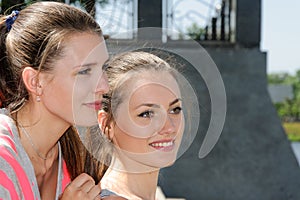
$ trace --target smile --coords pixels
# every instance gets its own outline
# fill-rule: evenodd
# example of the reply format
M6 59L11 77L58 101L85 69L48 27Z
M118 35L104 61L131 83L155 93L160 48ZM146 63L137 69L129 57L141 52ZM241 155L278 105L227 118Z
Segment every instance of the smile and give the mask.
M174 140L170 141L158 141L150 143L149 145L157 150L168 151L169 151L173 150L175 142L174 141Z

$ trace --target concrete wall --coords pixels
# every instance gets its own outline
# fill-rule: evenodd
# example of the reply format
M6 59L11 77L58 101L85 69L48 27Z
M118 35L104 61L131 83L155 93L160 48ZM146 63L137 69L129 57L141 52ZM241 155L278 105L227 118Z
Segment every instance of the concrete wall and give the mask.
M266 69L266 54L261 52L256 48L250 49L220 48L206 48L220 70L225 85L227 98L227 114L224 129L218 142L210 154L203 159L198 159L198 152L203 139L207 124L207 116L202 117L198 134L193 144L185 154L171 167L163 169L160 176L160 184L167 197L183 197L189 200L197 200L201 199L210 200L237 200L241 199L248 200L267 200L300 199L300 170L289 143L283 130L281 123L273 106L267 90ZM209 107L209 99L199 102L205 107ZM197 85L199 93L204 92L203 86ZM199 80L194 79L195 83Z

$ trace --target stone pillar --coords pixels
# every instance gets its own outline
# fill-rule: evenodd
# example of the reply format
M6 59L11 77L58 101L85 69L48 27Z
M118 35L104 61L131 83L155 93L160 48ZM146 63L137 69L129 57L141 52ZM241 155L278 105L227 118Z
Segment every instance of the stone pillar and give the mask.
M162 0L154 0L156 1L150 0L138 0L138 29L139 27L138 34L138 38L141 39L146 38L147 40L151 39L156 40L161 40L162 36L162 32L158 29L154 29L150 32L149 33L149 29L142 29L145 28L155 27L158 28L162 28Z
M235 0L237 1L236 20L236 41L239 45L252 48L253 47L257 47L259 48L261 37L261 0Z

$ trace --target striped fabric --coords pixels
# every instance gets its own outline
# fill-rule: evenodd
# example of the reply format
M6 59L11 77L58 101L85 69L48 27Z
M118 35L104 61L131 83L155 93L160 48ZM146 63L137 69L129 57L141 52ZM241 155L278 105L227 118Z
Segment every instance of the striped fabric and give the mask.
M19 139L17 128L14 122L11 118L4 114L5 110L1 109L0 112L0 200L17 200L21 199L28 200L36 200L41 199L33 167L30 160L21 143ZM60 146L59 144L59 166L57 186L56 195L57 200L66 186L70 183L70 179L69 175L67 171L66 165L62 158Z

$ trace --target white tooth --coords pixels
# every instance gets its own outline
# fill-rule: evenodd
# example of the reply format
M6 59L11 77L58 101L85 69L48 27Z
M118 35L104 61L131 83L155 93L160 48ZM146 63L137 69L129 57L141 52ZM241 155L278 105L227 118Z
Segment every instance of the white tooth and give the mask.
M156 143L152 143L151 146L156 147L166 147L171 146L175 143L172 141L168 142L164 142Z

